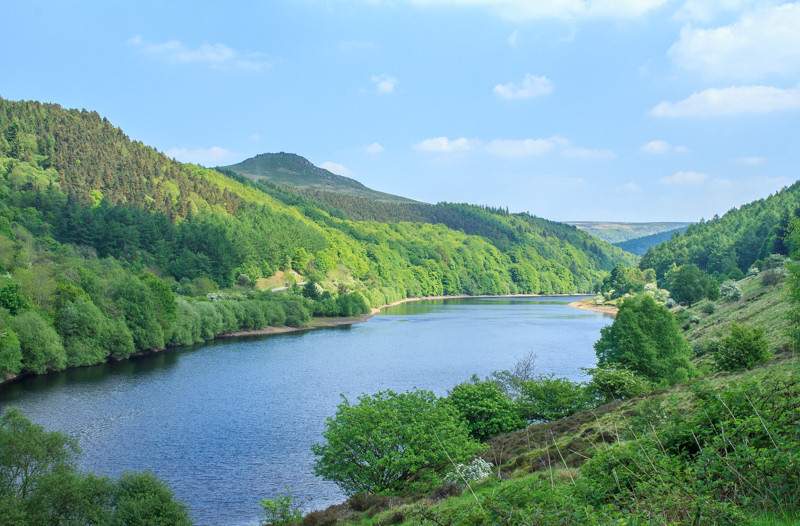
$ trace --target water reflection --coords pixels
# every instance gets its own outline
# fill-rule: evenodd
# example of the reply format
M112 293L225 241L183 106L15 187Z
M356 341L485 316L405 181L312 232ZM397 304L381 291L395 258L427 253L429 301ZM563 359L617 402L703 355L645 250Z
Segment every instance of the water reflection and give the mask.
M288 483L310 509L321 508L344 499L334 484L314 478L310 445L321 440L325 419L334 413L342 392L352 401L359 395L387 389L403 391L419 386L443 396L456 383L512 366L517 358L533 350L537 355L537 371L581 380L581 368L595 364L593 344L610 318L566 306L573 298L479 298L407 303L387 310L365 323L349 327L256 338L237 338L131 360L22 380L0 388L0 406L19 405L34 422L75 435L85 453L80 468L114 476L125 470L150 469L171 483L178 495L190 503L198 524L252 524L258 521L258 499L278 495Z

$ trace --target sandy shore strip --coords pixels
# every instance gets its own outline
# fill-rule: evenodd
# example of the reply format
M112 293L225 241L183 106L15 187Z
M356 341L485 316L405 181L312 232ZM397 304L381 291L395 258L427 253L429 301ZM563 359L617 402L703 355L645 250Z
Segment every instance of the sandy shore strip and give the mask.
M215 338L225 338L255 336L261 336L303 331L351 325L364 322L371 318L373 314L365 314L360 316L347 318L335 317L324 317L312 318L308 325L300 327L290 327L286 326L272 327L271 326L256 330L249 330L235 331L216 335Z
M605 305L597 305L592 302L588 301L585 299L569 303L568 306L584 310L603 313L615 317L619 309L616 307Z
M566 294L521 294L499 295L447 295L407 298L403 299L378 307L372 309L372 313L375 314L386 308L395 306L406 303L419 301L434 300L460 299L479 298L513 298L556 297L579 296L585 296L585 294L575 293L568 293ZM571 302L569 306L574 306Z

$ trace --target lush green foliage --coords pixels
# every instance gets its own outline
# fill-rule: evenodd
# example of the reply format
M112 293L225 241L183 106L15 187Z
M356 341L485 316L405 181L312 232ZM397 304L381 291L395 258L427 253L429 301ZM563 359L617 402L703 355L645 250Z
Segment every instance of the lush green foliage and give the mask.
M648 250L639 263L641 269L653 268L661 280L673 265L678 266L693 264L722 281L726 278L740 279L756 261L765 259L772 253L789 255L798 247L789 239L790 221L800 206L800 183L796 183L770 196L732 210L720 217L690 225L683 234L673 236L670 240Z
M263 518L260 524L264 526L283 526L301 523L303 514L296 502L295 498L291 496L289 486L285 486L286 493L275 497L274 499L262 499L259 503L263 510Z
M517 406L501 391L496 382L490 381L480 381L477 377L473 377L472 381L463 383L454 387L447 398L467 425L470 435L477 440L484 441L500 434L524 427L525 422L520 416Z
M690 306L704 298L718 299L720 291L719 286L715 279L710 276L695 265L691 264L687 264L673 269L668 272L666 276L667 286L670 291L671 297L679 303Z
M363 493L397 493L430 489L441 481L441 474L454 463L462 462L473 456L481 447L469 437L469 432L450 403L443 399L438 399L432 392L418 390L399 394L389 391L359 397L357 404L352 404L346 399L340 404L335 415L327 420L324 433L325 443L313 445L312 450L316 456L315 474L336 483L348 494Z
M8 409L0 418L0 524L11 526L36 526L44 524L67 524L150 525L191 525L187 507L175 498L171 490L151 473L125 473L117 480L79 472L75 466L79 452L76 441L58 432L48 432L31 422L17 409Z
M129 138L94 112L65 110L56 105L0 100L0 270L8 276L0 279L0 305L9 315L0 344L0 372L40 372L96 363L151 349L207 340L223 332L275 325L304 326L312 316L355 316L369 312L369 308L408 297L454 294L562 293L591 290L617 261L633 262L630 256L567 225L498 209L450 204L395 203L393 222L355 221L344 219L369 200L345 196L341 209L266 182L256 182L177 162ZM257 280L291 268L321 287L318 297L304 296L295 290L282 299L251 292ZM40 335L44 348L37 345L31 330L22 335L12 318L23 314L26 321L55 328ZM216 301L176 301L177 296L207 296L210 292ZM418 223L403 222L406 204L416 210ZM216 296L219 287L237 290L233 295Z
M664 306L657 304L649 295L643 294L625 300L621 305L615 321L611 325L601 329L601 337L595 345L599 365L620 365L654 382L663 382L670 385L686 380L693 374L694 369L689 360L692 354L690 346L682 336L673 315Z
M770 358L771 354L764 329L760 327L748 327L734 322L730 326L728 334L721 339L719 347L713 354L714 363L719 370L728 371L747 369L764 362Z
M648 283L655 283L656 279L655 273L652 270L642 271L636 268L629 267L619 262L611 271L609 275L602 282L600 286L600 292L612 299L620 298L628 294L632 294L642 292Z
M588 399L584 385L564 378L557 378L553 374L541 376L520 383L519 395L515 400L522 416L528 422L543 422L561 419L583 410L590 409L592 405L592 401Z
M696 391L697 409L687 414L675 412L655 433L646 433L625 444L609 448L588 461L582 470L581 484L585 486L583 494L594 505L610 504L616 507L633 509L651 516L664 517L667 521L688 523L703 517L710 523L737 523L743 520L738 506L797 507L800 503L792 481L798 478L800 435L794 422L798 408L798 383L792 379L776 378L762 383L747 383L715 391L702 386Z
M653 383L623 366L611 367L603 366L586 371L593 377L586 387L588 398L594 400L600 404L629 399L648 393L653 389Z

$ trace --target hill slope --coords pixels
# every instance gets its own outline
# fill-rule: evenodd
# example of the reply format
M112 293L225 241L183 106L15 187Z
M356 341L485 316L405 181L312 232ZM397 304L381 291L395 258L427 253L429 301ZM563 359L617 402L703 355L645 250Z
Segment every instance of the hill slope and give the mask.
M790 219L800 211L800 181L772 195L730 210L721 217L691 225L681 234L647 251L639 263L640 269L653 268L661 278L672 265L694 264L711 274L738 279L756 262L774 253L788 256L796 247L791 247L788 235Z
M335 174L325 169L316 166L306 159L298 155L280 152L260 154L233 165L220 167L253 180L265 179L274 183L298 188L330 192L335 192L382 201L413 202L413 200L373 190L353 179Z
M632 262L632 256L569 226L528 216L467 205L429 205L457 229L436 221L352 221L340 210L270 182L252 180L178 162L130 138L95 112L62 109L59 105L0 100L0 308L0 371L43 373L171 345L205 341L222 332L276 325L304 325L311 315L357 315L366 309L409 297L464 294L561 293L589 292L617 262ZM312 284L307 290L272 295L252 290L257 279L292 269ZM348 196L360 203L379 201ZM418 206L414 203L384 203L388 205ZM208 302L207 293L220 301Z

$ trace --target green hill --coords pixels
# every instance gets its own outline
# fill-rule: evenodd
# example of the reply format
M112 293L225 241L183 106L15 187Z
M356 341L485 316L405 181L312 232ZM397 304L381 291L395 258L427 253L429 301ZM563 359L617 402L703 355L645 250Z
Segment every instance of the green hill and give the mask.
M257 180L264 179L280 185L285 185L298 188L330 192L335 192L382 201L413 202L413 200L373 190L353 179L335 174L325 169L316 166L306 159L295 154L281 152L260 154L236 164L222 167L235 173L250 179Z
M567 221L567 223L587 232L609 243L616 244L637 238L672 230L679 228L685 227L690 223L676 222L658 222L638 223L595 221Z
M617 262L634 263L633 256L570 226L504 210L461 204L424 205L420 203L390 202L315 190L299 190L178 162L132 139L95 112L66 110L54 104L0 100L0 272L0 328L7 338L0 343L0 371L40 373L174 345L205 341L223 332L260 329L267 325L306 325L311 316L352 316L399 299L434 295L590 292ZM280 294L255 291L255 281L292 268L312 285ZM36 334L47 331L48 352L41 352ZM387 207L386 218L378 216L367 204ZM402 209L414 210L414 221L401 217ZM343 202L327 202L318 196L338 196Z
M653 268L661 279L672 265L694 264L704 271L722 278L740 279L751 266L773 254L789 255L798 247L790 247L789 225L792 218L797 216L800 211L800 181L772 195L730 210L722 216L690 225L685 232L649 249L638 264L642 269Z

